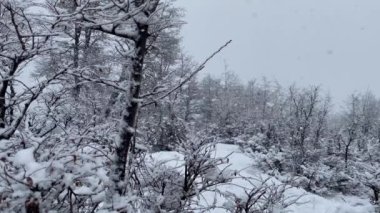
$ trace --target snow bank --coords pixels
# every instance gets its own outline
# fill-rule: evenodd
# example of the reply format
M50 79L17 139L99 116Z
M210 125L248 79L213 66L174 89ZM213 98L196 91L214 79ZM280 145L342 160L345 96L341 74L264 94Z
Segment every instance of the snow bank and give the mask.
M357 197L342 196L338 196L330 198L325 198L311 193L299 188L292 188L286 191L285 196L290 199L291 198L302 196L297 203L290 206L285 210L279 211L279 212L308 213L375 213L375 209L368 200ZM269 184L282 184L282 182L261 172L259 170L252 167L253 164L252 159L241 152L237 145L218 144L216 148L216 157L221 157L230 155L229 158L230 169L239 172L241 176L253 179L249 182L243 178L238 178L233 180L232 184L218 186L218 190L225 192L232 193L236 195L244 195L244 190L242 189L252 187L252 185L260 184L262 180L269 179ZM177 167L182 165L183 156L175 152L160 152L152 155L151 157L156 161L162 162L171 167ZM215 193L211 192L202 193L203 202L205 206L211 203L215 203L221 205L227 201L224 198L219 196ZM208 212L213 213L222 213L227 211L220 209L215 209Z

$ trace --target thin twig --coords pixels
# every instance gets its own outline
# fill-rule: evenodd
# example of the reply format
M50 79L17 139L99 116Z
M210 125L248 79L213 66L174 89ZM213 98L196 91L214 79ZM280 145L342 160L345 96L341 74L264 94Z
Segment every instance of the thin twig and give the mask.
M177 90L182 87L188 82L198 73L205 68L205 65L213 58L225 48L233 41L231 40L230 40L227 42L216 51L212 54L194 71L185 79L179 84L175 87L170 90L161 96L149 102L142 104L141 107L145 107L149 105L153 104L162 99L168 96Z

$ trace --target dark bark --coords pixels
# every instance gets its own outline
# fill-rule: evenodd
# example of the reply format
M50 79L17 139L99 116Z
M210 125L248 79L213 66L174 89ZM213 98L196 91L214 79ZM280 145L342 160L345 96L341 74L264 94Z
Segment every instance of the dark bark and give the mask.
M80 44L81 28L77 26L75 26L74 35L74 40L73 57L73 64L74 68L79 68L79 58ZM79 98L78 97L80 93L80 88L79 81L78 77L75 76L75 85L74 89L73 94L75 98Z
M10 69L9 74L9 75L5 77L9 79L5 79L2 83L0 90L0 128L5 128L6 122L6 117L5 119L6 113L6 94L7 90L11 83L11 81L9 78L12 78L16 71L19 65L18 59L14 59L12 62L12 65Z
M2 86L0 90L0 128L5 128L6 120L5 122L6 106L6 92L8 87L9 81L3 81Z
M345 145L345 154L344 152L345 167L347 170L348 166L348 162L349 152L351 141L349 141L349 143Z
M147 25L138 25L139 32L140 34L138 39L134 43L136 51L136 57L132 58L132 70L130 90L130 99L128 103L127 102L127 107L122 119L123 124L120 134L120 141L118 146L116 149L116 172L115 170L117 176L115 181L116 187L116 191L121 195L125 193L124 189L119 187L119 183L125 181L126 175L126 170L128 155L131 150L133 146L133 139L135 135L135 131L131 131L136 127L136 123L139 110L139 102L138 100L140 95L141 85L143 78L143 69L144 59L147 52L147 40L149 36L148 32L149 26Z
M39 207L39 203L37 199L35 198L29 198L25 203L25 207L26 213L40 213Z
M377 202L379 201L379 197L380 189L375 186L371 186L371 188L373 192L374 198L373 196L374 202L378 203Z

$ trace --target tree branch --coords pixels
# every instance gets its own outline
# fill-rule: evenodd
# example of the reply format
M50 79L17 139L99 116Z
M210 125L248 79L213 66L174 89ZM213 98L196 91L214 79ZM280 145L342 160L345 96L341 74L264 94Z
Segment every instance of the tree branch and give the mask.
M176 86L161 96L149 102L142 104L141 107L145 107L155 103L160 100L161 100L170 95L177 90L182 87L188 82L198 73L204 69L206 64L219 53L225 48L233 41L231 40L230 40L227 42L216 51L212 54L200 65L199 65L197 69L192 72L189 76L182 81Z

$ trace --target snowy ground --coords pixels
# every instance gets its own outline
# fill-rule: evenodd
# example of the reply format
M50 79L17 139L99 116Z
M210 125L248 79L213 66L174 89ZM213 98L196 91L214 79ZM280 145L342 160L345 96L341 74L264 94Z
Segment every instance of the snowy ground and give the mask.
M298 188L290 188L285 194L289 200L302 196L297 203L290 206L284 211L279 212L308 213L375 213L374 207L370 204L369 200L362 199L357 197L339 196L331 198L325 198L305 191L305 190ZM246 177L263 180L269 178L272 183L277 184L281 184L281 181L269 177L265 174L261 173L258 169L252 168L252 159L240 152L239 147L234 145L218 144L216 156L226 156L232 153L229 157L230 169L233 170L240 171L240 175ZM226 191L239 195L244 193L242 187L248 188L252 186L252 182L247 182L246 180L237 178L238 179L233 180L232 185L219 186L219 190ZM161 152L159 153L155 153L153 157L157 160L167 162L171 166L180 166L181 157L178 153L172 152ZM214 201L215 193L205 193L203 197L205 203ZM216 209L208 212L217 213L225 212L220 209ZM222 197L218 197L217 202L219 204L225 203Z

